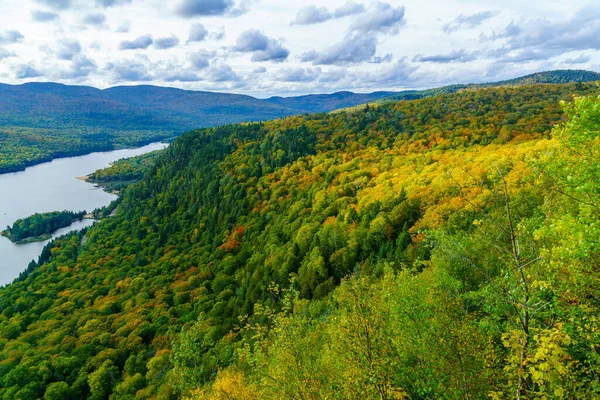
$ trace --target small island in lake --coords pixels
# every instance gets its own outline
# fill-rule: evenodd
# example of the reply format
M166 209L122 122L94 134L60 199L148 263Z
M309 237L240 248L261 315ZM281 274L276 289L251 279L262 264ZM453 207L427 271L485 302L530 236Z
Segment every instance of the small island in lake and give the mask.
M67 227L74 222L90 217L85 210L77 213L65 210L61 212L37 213L24 219L20 219L15 222L12 227L8 226L1 234L16 244L21 244L47 240L51 238L53 232L61 228Z

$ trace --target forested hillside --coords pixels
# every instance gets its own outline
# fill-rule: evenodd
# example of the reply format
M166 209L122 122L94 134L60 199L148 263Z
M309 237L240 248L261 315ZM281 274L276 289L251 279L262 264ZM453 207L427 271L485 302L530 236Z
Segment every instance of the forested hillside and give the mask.
M185 133L160 155L142 181L125 189L117 214L87 230L85 245L80 234L72 234L55 242L25 277L0 290L0 395L2 399L172 399L184 397L221 399L594 398L599 396L600 343L599 284L600 106L596 84L549 85L462 91L419 100L383 104L349 112L290 117L274 121L223 126ZM584 96L563 111L560 100L572 102L575 96Z
M536 73L509 80L478 84L456 84L443 87L424 90L406 91L388 96L380 101L413 100L445 94L454 93L463 90L476 90L484 88L505 87L515 87L539 84L563 84L577 82L595 82L600 81L600 73L583 70L556 70Z
M391 93L376 93L369 95L349 93L263 100L244 95L189 91L172 88L149 86L137 86L117 87L101 90L92 87L72 86L50 83L31 83L18 86L0 85L0 173L19 171L29 166L56 158L142 145L176 136L190 129L247 121L259 121L308 112L321 112L344 106L351 106L382 98Z

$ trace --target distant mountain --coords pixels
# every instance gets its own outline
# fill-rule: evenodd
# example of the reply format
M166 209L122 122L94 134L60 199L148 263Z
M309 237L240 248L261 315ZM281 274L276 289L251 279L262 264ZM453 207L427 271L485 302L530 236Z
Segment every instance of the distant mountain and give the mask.
M421 91L358 93L347 92L291 97L275 97L260 99L245 95L195 91L153 86L121 86L103 90L82 86L70 86L54 83L29 83L21 85L0 85L0 173L18 171L35 164L55 158L135 146L170 138L192 129L244 122L269 120L298 114L327 112L354 107L368 103L412 100L460 91L502 86L517 86L552 83L586 82L600 80L600 73L568 70L543 72L501 82L481 84L455 85Z
M564 70L538 73L507 81L483 84L455 85L422 91L388 92L378 92L363 94L348 92L290 97L275 97L260 99L245 95L195 91L153 86L121 86L103 90L82 86L69 86L53 83L29 83L17 86L0 84L0 127L14 126L51 129L62 128L97 128L114 130L157 131L171 131L179 133L190 129L242 122L267 120L296 114L326 112L385 99L392 100L408 100L473 88L526 85L540 83L555 83L584 82L600 80L600 74L588 71Z
M369 94L359 94L343 92L326 95L313 95L287 98L275 97L264 100L245 95L184 90L173 88L150 86L121 86L102 90L90 87L65 85L53 83L29 83L17 86L0 84L0 127L15 126L34 128L102 128L114 130L141 130L182 132L190 129L242 122L267 120L304 113L327 112L339 108L361 104L390 96L393 92L381 92Z
M359 94L345 91L331 94L311 95L283 98L285 97L272 97L266 100L267 102L303 112L329 112L337 109L351 107L359 104L363 104L392 96L396 92L377 92L366 94Z
M448 94L467 89L476 89L497 87L510 86L522 86L538 84L561 84L577 82L589 82L600 81L600 74L592 71L580 70L556 70L540 72L509 80L479 84L458 84L437 88L422 90L411 90L393 94L386 97L383 101L413 100L435 96L441 94Z
M102 90L89 87L72 86L50 83L30 83L18 86L0 85L0 126L20 126L36 128L97 127L115 130L169 130L179 132L198 127L205 127L249 120L265 120L295 114L297 111L243 95L188 91L172 88L145 86L118 87Z

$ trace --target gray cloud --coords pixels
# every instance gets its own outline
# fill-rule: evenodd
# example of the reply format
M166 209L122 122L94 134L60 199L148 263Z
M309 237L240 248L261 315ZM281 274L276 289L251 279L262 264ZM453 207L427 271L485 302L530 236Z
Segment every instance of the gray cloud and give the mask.
M180 16L186 18L190 18L206 16L238 16L248 12L244 1L240 6L236 6L233 0L182 0L176 9L176 13Z
M478 52L469 52L464 49L454 50L449 53L445 54L440 54L428 56L421 54L416 55L413 59L413 61L418 62L446 63L458 62L462 63L472 61L476 59L478 55Z
M397 34L400 28L404 25L405 7L394 7L387 3L383 3L378 1L371 4L366 12L358 16L357 20L350 26L350 31L357 32L364 34L382 33Z
M179 38L175 36L170 37L158 38L154 40L154 44L155 48L160 50L169 49L177 46L180 42Z
M0 60L2 60L6 58L13 57L15 56L15 53L6 49L0 47Z
M137 38L132 41L122 41L119 46L119 50L131 50L146 49L154 43L154 41L151 35L144 35Z
M461 29L472 28L476 27L480 25L484 22L494 17L500 13L496 10L490 10L488 11L484 11L473 14L461 14L456 18L443 26L443 31L447 33L451 33L457 31Z
M267 61L280 62L285 61L288 57L290 53L279 41L268 37L259 31L257 30L250 30L242 33L238 38L236 44L233 49L236 51L246 53L252 53L252 61L255 62Z
M214 32L211 32L209 37L210 37L211 40L219 41L224 39L226 35L225 36L225 31L223 27L221 27L221 28Z
M77 79L84 78L97 71L97 65L95 62L84 55L79 55L73 58L70 68L64 70L59 73L60 78L65 79Z
M42 4L56 10L64 10L70 8L72 4L71 5L71 0L35 0L37 3Z
M112 75L114 82L132 82L151 81L153 78L145 65L137 61L131 61L126 60L116 63L109 63L106 68Z
M210 67L207 71L206 77L209 81L214 82L237 82L243 80L240 76L234 72L230 66L226 64L218 64Z
M174 72L168 73L163 77L164 81L169 82L198 82L204 80L198 74L192 71L178 71Z
M570 58L565 60L564 62L567 64L583 64L588 62L591 61L591 57L588 55L582 54L579 57L575 58Z
M312 5L303 8L299 10L294 21L290 25L306 25L319 23L327 21L333 18L333 14L325 7L319 7Z
M83 23L87 25L98 26L103 26L106 22L106 17L104 14L100 13L94 13L86 15L83 19Z
M215 52L203 50L198 50L200 51L195 52L190 55L190 61L194 68L201 70L206 68L210 66L210 62L215 56Z
M15 43L20 42L24 39L24 36L19 32L15 30L9 30L11 31L6 31L2 33L0 33L0 44L11 44Z
M520 63L550 59L573 51L600 50L600 6L589 6L580 10L570 18L562 21L550 21L546 19L524 20L519 23L511 22L501 33L494 33L489 36L482 36L481 40L500 42L501 46L485 53L487 57L501 63L511 62Z
M332 12L325 7L318 7L314 5L306 6L298 11L294 21L292 21L290 25L306 25L322 23L335 18L341 18L352 15L360 14L366 11L364 5L357 3L351 0L341 7Z
M370 84L374 84L394 86L403 86L410 82L414 80L414 74L419 68L408 63L406 58L402 58L395 63L385 68L374 73L363 74L360 78L363 82Z
M347 71L343 70L334 70L332 71L328 71L320 75L318 81L324 83L334 83L339 82L345 78L348 77Z
M341 18L353 15L360 14L366 11L366 10L363 4L356 3L355 1L350 0L346 4L339 8L334 12L334 18Z
M359 15L349 29L342 41L320 52L313 50L305 53L300 56L301 61L306 62L312 61L313 65L350 65L365 62L379 63L391 61L391 56L377 57L378 36L382 34L397 34L404 23L405 7L394 7L389 4L377 1L371 4L368 10Z
M62 40L58 43L58 47L56 55L59 59L66 60L72 60L76 55L80 54L82 49L80 43L76 40L68 39L64 39L66 40Z
M31 12L32 19L36 22L42 22L42 23L56 20L60 17L57 13L41 11L42 10L35 10Z
M95 2L96 6L99 6L107 8L109 7L118 6L126 4L130 4L133 0L96 0Z
M188 42L199 42L203 41L208 37L209 33L208 31L203 24L199 23L196 23L191 26L188 39Z
M314 65L349 65L369 61L375 56L377 49L377 38L370 35L353 34L345 37L343 41L320 52L311 52L305 53L301 59L304 61L312 61Z
M35 68L35 66L31 64L23 64L16 66L16 67L14 71L16 79L23 79L34 78L38 77L43 76L43 73Z
M277 76L277 80L284 82L310 82L314 81L318 79L322 72L320 68L296 68L294 69L284 70Z
M127 33L130 31L131 23L129 20L121 22L115 31L117 33Z

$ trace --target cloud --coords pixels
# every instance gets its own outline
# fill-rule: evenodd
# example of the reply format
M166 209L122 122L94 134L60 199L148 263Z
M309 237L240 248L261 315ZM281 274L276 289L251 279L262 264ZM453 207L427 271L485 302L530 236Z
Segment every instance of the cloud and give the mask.
M219 41L224 39L226 35L225 36L225 31L223 27L221 27L221 28L214 32L211 32L209 36L211 40Z
M382 58L376 56L379 35L386 34L397 34L404 23L405 7L394 7L389 4L377 1L371 4L368 9L359 15L349 29L342 41L321 51L311 50L299 56L302 62L311 62L315 65L350 65L365 62L378 63L391 61L391 56L387 55Z
M414 83L414 74L419 68L408 63L406 56L388 67L372 73L363 74L360 78L362 81L368 84L374 84L394 86L404 86L408 83Z
M35 10L31 12L32 19L36 22L41 22L41 23L53 21L58 19L60 17L57 13L41 11L42 10Z
M163 76L163 80L167 82L196 82L205 80L196 73L192 71L178 71L176 72L170 72Z
M144 35L137 38L132 41L122 41L119 46L119 50L131 50L146 49L154 43L154 41L151 35Z
M366 10L363 4L359 4L351 0L346 3L346 4L339 8L334 12L334 18L342 18L348 16L364 13Z
M320 68L296 68L294 69L284 70L276 77L278 81L287 82L310 82L314 81L318 79L322 72Z
M484 11L473 14L461 14L453 20L445 24L442 29L447 33L451 33L463 29L473 28L479 26L484 22L494 17L500 13L496 10L490 10L488 11Z
M328 71L320 75L318 81L324 83L334 83L339 82L344 79L348 77L347 71L343 70L334 70L332 71Z
M208 31L203 24L199 23L194 23L190 28L189 36L188 38L188 42L199 42L203 41L208 37L209 33Z
M83 24L88 25L99 27L100 26L104 26L106 22L106 17L104 14L100 13L94 13L86 15L83 19Z
M57 57L62 60L71 60L77 55L81 53L82 49L80 43L76 40L69 39L65 39L58 43L58 48L56 52Z
M286 60L290 53L279 41L268 37L259 31L257 30L250 30L242 33L238 38L233 50L244 53L252 53L252 62L258 62L265 61L282 62Z
M183 18L191 18L207 16L232 16L232 17L241 15L247 12L246 3L242 2L242 4L237 7L233 0L182 0L176 9L176 13Z
M179 38L175 36L170 37L158 38L154 40L154 46L155 48L160 50L169 49L177 46L180 42Z
M308 25L322 23L335 18L342 18L348 16L364 13L366 10L363 5L351 0L333 12L325 7L319 7L312 5L301 8L297 13L295 18L290 25Z
M464 49L454 50L449 53L445 54L440 54L428 56L421 54L416 55L413 59L414 62L448 63L457 62L462 63L472 61L477 58L478 52L469 52Z
M321 23L329 20L333 18L333 14L325 7L316 7L315 5L311 5L303 8L299 10L294 21L290 25L305 25Z
M564 62L567 64L583 64L588 62L591 61L591 57L588 55L581 54L579 57L575 58L570 58L565 60Z
M0 33L0 44L13 44L19 42L21 42L24 38L24 36L19 32L15 30L9 30L11 31L6 31L2 33Z
M145 65L138 61L126 60L115 63L109 63L106 68L112 75L114 82L136 82L151 81L153 78Z
M121 22L114 32L119 33L128 33L130 30L131 26L131 22L127 20L122 22Z
M512 22L501 32L486 36L482 36L481 40L501 43L499 47L486 52L487 57L500 62L524 62L546 60L574 51L600 50L600 6L589 6L583 8L567 19L560 21L551 21L546 19L524 20L519 23Z
M203 50L198 50L200 51L195 52L190 55L190 61L194 68L198 70L202 70L210 66L210 62L215 56L215 52Z
M71 0L35 0L37 3L42 4L53 9L58 10L64 10L70 8L72 4L71 5Z
M107 8L109 7L118 6L122 5L129 4L133 1L131 0L96 0L95 2L96 6L99 6Z
M370 35L353 34L346 37L343 41L320 52L313 51L304 54L301 59L304 61L312 61L314 65L349 65L369 61L375 57L377 49L377 38Z
M2 60L6 58L13 57L15 56L15 53L11 51L5 49L1 47L0 48L0 60Z
M219 64L211 66L207 71L206 79L212 82L237 82L242 80L240 76L234 72L230 66L226 64Z
M367 11L359 16L355 22L350 26L350 31L355 32L359 32L363 34L383 33L392 34L397 34L400 28L404 25L405 7L394 7L388 3L374 2L369 7Z
M97 71L97 65L95 62L84 55L79 55L73 58L70 68L64 70L59 73L59 77L62 79L77 79L84 78Z
M16 66L16 67L14 71L16 79L23 79L34 78L38 77L43 76L43 73L36 69L34 65L30 64L23 64Z

